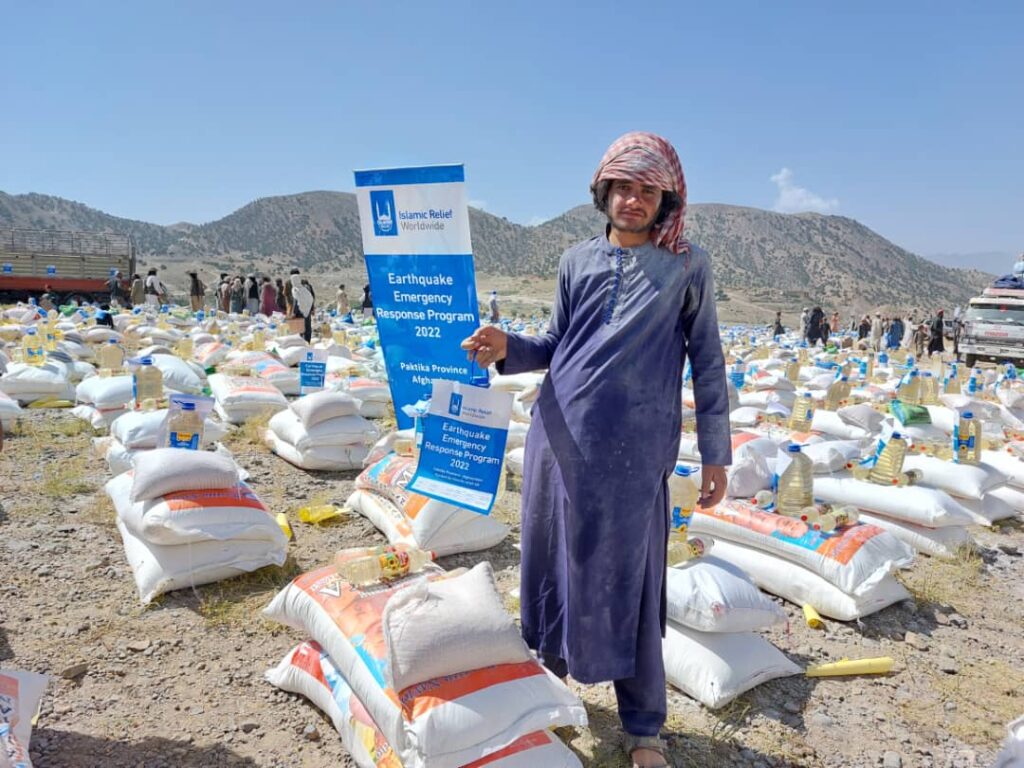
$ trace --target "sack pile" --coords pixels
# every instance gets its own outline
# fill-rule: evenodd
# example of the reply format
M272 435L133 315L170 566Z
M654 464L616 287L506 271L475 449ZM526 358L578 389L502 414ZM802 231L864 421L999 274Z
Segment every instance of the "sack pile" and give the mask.
M379 428L359 414L361 403L347 393L326 391L303 397L293 402L290 407L280 411L269 422L265 438L273 452L287 461L303 469L341 471L360 469L371 445L379 438Z
M230 458L211 452L158 448L137 454L134 469L107 482L106 489L117 511L117 523L143 604L168 591L219 581L269 565L282 565L286 557L287 538L256 494L242 482L239 468Z

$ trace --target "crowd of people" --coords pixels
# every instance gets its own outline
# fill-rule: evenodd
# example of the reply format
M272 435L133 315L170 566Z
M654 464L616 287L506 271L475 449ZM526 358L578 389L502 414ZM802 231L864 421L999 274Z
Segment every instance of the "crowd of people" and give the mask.
M828 317L819 305L812 308L803 308L800 318L801 336L811 346L828 343L830 337L847 329L863 346L877 351L897 349L910 350L919 357L928 354L945 351L945 332L944 309L939 309L931 319L918 319L909 314L904 318L897 315L889 316L878 312L861 316L851 315L846 326L842 327L839 311L835 311ZM773 327L773 334L780 335L785 331L781 319L781 312L777 312ZM957 329L959 317L954 320L954 352L958 339Z

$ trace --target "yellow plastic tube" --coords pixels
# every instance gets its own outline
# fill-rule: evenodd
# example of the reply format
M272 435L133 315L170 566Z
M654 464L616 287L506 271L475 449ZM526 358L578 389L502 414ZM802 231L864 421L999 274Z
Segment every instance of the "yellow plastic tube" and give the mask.
M892 657L877 657L873 658L857 659L852 660L845 658L835 662L811 666L806 671L806 676L813 677L876 674L884 674L892 671L894 663Z
M825 625L824 621L814 607L809 604L804 604L802 607L803 614L808 627L815 629L824 629Z
M298 515L300 520L305 523L316 524L322 523L335 518L345 516L345 511L332 504L323 504L306 507L301 507L298 511Z

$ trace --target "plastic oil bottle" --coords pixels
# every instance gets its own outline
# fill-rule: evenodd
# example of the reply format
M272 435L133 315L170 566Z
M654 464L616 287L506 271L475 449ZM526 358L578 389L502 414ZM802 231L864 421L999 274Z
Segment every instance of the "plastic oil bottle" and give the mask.
M824 406L825 410L834 411L847 404L850 396L851 389L847 375L840 374L827 389Z
M813 411L811 397L807 392L802 392L796 398L791 413L788 425L791 430L798 432L805 432L810 429L813 419Z
M776 499L776 512L797 518L805 508L814 506L813 497L813 464L809 457L801 452L799 445L790 444L786 450L790 463L777 478Z
M123 368L125 355L124 351L117 343L115 339L110 339L107 343L102 345L98 351L97 356L100 369L112 372L121 370Z
M686 549L689 522L699 499L699 490L692 477L695 471L684 465L677 465L668 480L668 488L671 513L668 552L668 565L672 566L688 559Z
M266 347L266 333L263 324L257 324L252 331L252 346L255 351L265 351Z
M193 338L189 335L185 335L176 344L175 349L177 356L186 361L191 360L194 352L194 343Z
M912 484L919 479L920 473L916 471L904 473L903 466L908 448L907 442L899 432L893 432L881 451L874 465L868 473L867 479L876 484L900 486Z
M163 396L163 382L161 370L155 366L151 357L141 358L140 364L136 369L133 375L133 396L138 410L147 401L158 402Z
M22 342L23 359L26 364L36 366L40 366L44 364L45 358L45 351L43 343L36 328L28 328Z
M829 511L820 514L812 526L815 530L819 530L825 533L830 533L838 528L856 523L859 519L859 514L856 508L852 506L832 507Z
M798 360L793 360L786 364L785 373L786 379L795 384L799 381L799 375L801 366Z
M172 409L172 415L168 420L168 447L192 450L199 450L203 438L204 420L198 413L194 402L181 402L180 410L176 412Z
M431 552L415 549L399 551L392 547L378 547L366 556L337 562L336 567L339 575L353 586L367 586L383 581L395 580L409 574L418 572L433 560Z
M964 464L979 464L982 445L981 422L973 416L972 412L965 410L954 424L954 429L952 442L954 462Z
M920 374L920 405L937 405L939 401L938 381L931 371L925 371Z
M903 402L909 404L916 405L920 404L921 393L920 395L921 384L919 373L916 368L908 372L906 381L900 385L898 389L899 399Z
M944 379L943 384L943 390L945 394L960 394L962 390L960 377L958 375L958 368L955 362L951 364L951 368Z

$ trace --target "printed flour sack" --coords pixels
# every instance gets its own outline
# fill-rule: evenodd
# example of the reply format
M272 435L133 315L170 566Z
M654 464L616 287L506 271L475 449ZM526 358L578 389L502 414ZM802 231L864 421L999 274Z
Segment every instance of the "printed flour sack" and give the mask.
M407 491L405 487L415 472L415 459L391 453L362 472L356 480L356 490L347 501L348 506L368 518L393 543L413 543L440 556L485 549L500 543L508 533L507 527L493 518Z
M209 385L212 393L216 400L216 411L223 420L233 424L240 424L251 418L270 413L275 413L288 407L288 401L279 389L270 383L254 377L238 377L214 374L209 377Z
M680 625L704 632L750 632L763 630L787 621L783 610L761 592L738 567L710 555L690 560L681 566L667 568L666 582L668 619Z
M283 690L303 695L328 716L341 736L344 746L359 768L402 768L402 763L332 660L317 642L310 641L301 644L288 653L278 666L268 671L265 676L271 684ZM507 747L473 762L471 768L580 768L579 759L549 731L537 731L520 738Z
M444 578L444 574L434 571L368 590L357 590L339 577L333 565L300 576L278 594L264 612L267 617L300 630L322 645L406 768L458 768L514 744L521 737L544 728L587 723L584 707L568 689L535 661L488 667L449 675L394 692L387 683L390 676L382 620L385 605L397 591L420 580Z
M849 595L809 569L762 551L717 538L714 550L715 556L732 564L743 570L757 586L798 606L810 604L822 615L841 621L855 620L874 613L902 600L910 598L910 594L892 575L888 575L860 595Z
M860 524L842 527L830 533L815 530L800 520L765 511L748 502L737 500L727 500L712 509L705 510L698 507L691 519L690 532L694 534L707 534L716 539L724 539L765 551L808 568L849 594L862 594L897 568L907 565L913 560L913 551L891 534L875 526Z
M0 669L0 765L4 768L32 768L29 749L33 718L37 711L48 680L46 676L31 672Z

